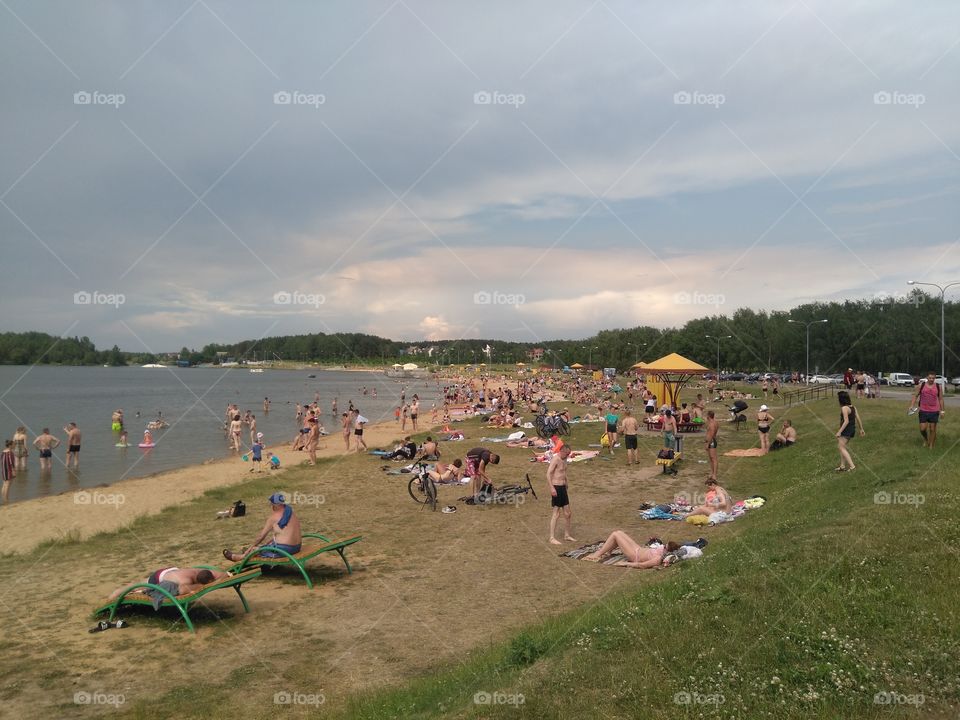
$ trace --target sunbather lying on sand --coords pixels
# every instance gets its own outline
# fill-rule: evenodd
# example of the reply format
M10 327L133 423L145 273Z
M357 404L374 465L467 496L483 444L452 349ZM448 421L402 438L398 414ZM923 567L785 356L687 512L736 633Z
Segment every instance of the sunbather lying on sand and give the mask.
M432 470L428 472L429 477L436 482L444 483L449 482L459 482L464 474L465 470L461 459L457 458L451 463L447 463L437 462Z
M178 595L185 595L193 592L215 580L219 580L229 576L228 572L213 571L205 569L168 567L159 569L150 574L147 578L119 587L110 594L109 599L116 599L126 588L138 583L148 583L156 585L162 582L173 582L179 585ZM138 588L135 592L146 592L149 588Z
M721 511L730 512L733 506L733 502L726 490L717 484L717 480L709 479L705 482L708 488L703 505L693 508L688 515L710 515L715 512Z
M657 567L661 563L667 548L661 543L655 543L648 547L642 546L621 530L614 530L600 549L596 552L582 558L594 562L600 562L617 548L623 553L625 561L617 564L625 566L644 569Z

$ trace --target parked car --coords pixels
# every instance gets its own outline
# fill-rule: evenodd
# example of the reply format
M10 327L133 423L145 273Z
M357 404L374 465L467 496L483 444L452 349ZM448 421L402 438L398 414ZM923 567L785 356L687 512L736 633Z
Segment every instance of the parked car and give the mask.
M904 386L911 387L915 385L913 375L907 373L890 373L886 375L891 386Z
M742 381L745 377L743 373L729 373L722 377L723 380L732 381Z
M808 384L834 384L834 380L830 377L825 375L811 375L808 381Z

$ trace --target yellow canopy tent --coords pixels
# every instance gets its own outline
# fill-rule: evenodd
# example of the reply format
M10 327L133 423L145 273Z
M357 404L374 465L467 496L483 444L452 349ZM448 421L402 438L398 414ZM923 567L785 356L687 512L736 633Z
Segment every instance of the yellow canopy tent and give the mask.
M583 369L583 365L579 363L576 363L572 365L569 367L572 369Z
M692 377L710 372L709 369L675 353L672 353L650 363L644 364L642 369L647 378L647 386L657 397L659 404L668 404L676 408L680 406L679 397L681 389Z

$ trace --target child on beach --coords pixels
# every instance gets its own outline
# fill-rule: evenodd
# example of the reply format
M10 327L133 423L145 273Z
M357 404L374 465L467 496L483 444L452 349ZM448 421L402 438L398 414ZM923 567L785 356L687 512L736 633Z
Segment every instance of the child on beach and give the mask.
M262 452L264 448L263 439L263 432L258 432L256 438L256 442L253 443L251 447L251 465L250 472L254 472L261 473Z
M120 434L119 438L118 447L129 447L128 437L128 433L126 429L123 429Z
M273 453L269 453L268 458L268 466L270 470L279 469L280 467L280 459Z

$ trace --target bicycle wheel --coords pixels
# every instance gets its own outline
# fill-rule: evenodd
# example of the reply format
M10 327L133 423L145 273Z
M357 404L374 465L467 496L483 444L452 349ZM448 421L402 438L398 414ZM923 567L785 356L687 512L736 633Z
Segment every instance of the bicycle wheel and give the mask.
M428 494L419 476L414 476L409 482L408 487L408 491L413 500L419 504L424 504L428 502ZM435 503L436 493L434 489L434 505Z
M535 499L539 499L536 493L529 475L530 474L526 474L526 481L528 489Z
M431 478L425 477L423 483L425 487L425 502L430 505L432 511L436 511L437 505L437 485Z

